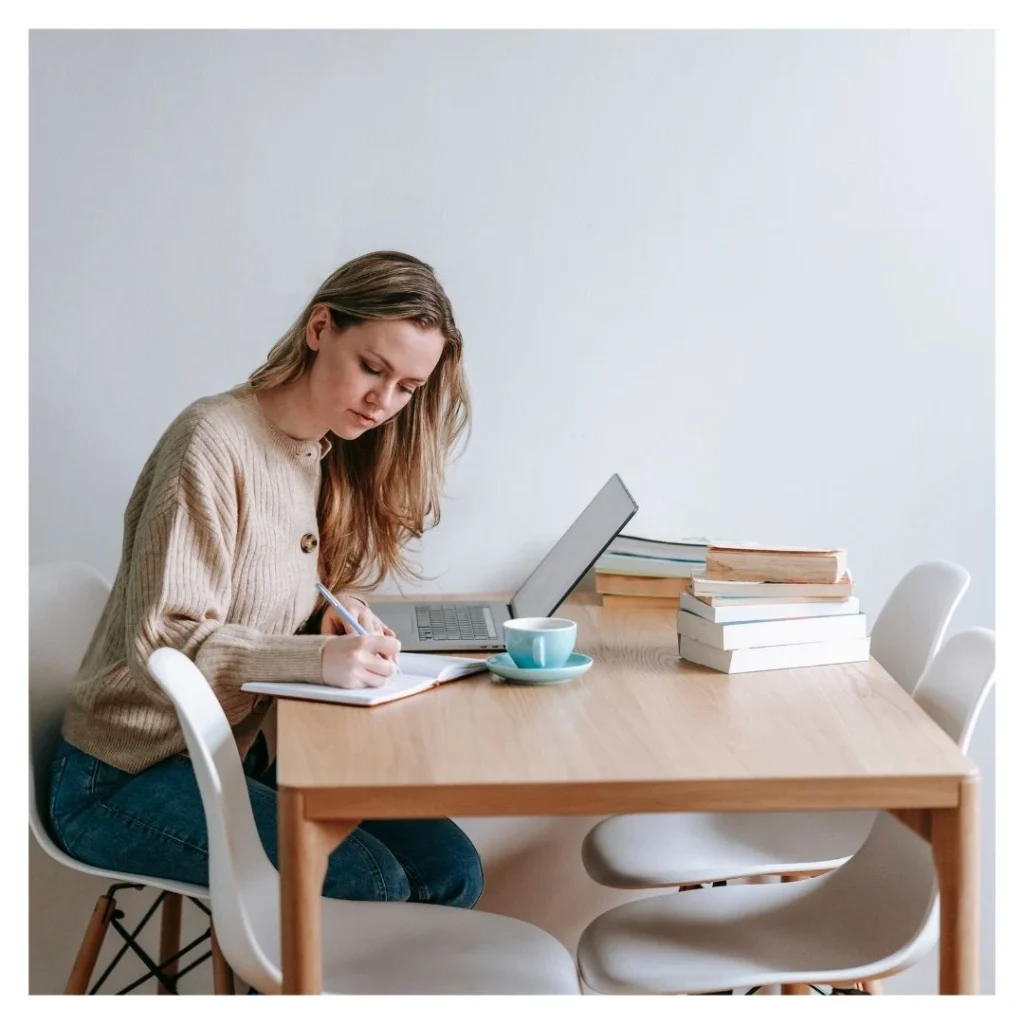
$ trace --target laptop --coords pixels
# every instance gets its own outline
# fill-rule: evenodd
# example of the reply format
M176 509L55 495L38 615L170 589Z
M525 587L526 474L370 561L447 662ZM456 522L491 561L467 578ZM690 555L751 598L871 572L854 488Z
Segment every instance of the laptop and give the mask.
M491 650L504 650L503 622L513 618L550 616L582 578L639 508L618 475L614 474L514 594L510 603L461 601L403 602L373 601L370 606L378 617L395 631L404 651L425 652Z

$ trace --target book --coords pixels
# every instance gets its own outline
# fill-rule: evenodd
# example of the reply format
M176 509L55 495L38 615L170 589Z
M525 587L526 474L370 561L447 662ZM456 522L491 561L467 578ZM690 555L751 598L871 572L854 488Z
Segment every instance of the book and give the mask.
M610 608L660 608L674 610L678 608L678 595L669 597L634 595L618 595L611 594L602 596L602 606Z
M706 576L709 580L729 580L749 582L801 583L831 584L840 581L846 570L846 549L786 548L712 545L708 548Z
M821 617L726 623L711 622L686 610L677 612L677 634L718 649L729 650L834 641L862 638L867 635L866 616L861 614Z
M788 597L756 596L699 595L694 595L689 591L685 591L705 606L733 608L791 604L796 605L820 605L825 607L842 602L849 599L841 595L837 597L810 597L792 596Z
M660 577L689 578L694 571L704 572L704 561L690 561L672 560L606 552L596 562L594 568L598 573L637 576Z
M685 591L679 594L679 607L711 622L720 623L744 622L824 616L857 614L860 610L859 598L855 597L840 599L809 599L799 602L788 602L784 599L729 599L700 599ZM715 600L720 603L714 604L707 602Z
M705 538L690 539L680 542L662 541L621 534L616 536L606 549L610 553L683 561L698 561L703 562L710 542Z
M765 598L782 598L788 600L808 598L845 598L853 595L853 578L848 570L838 582L830 583L779 583L719 580L708 579L702 572L691 577L690 584L691 591L695 597Z
M241 687L244 691L281 697L307 699L362 707L375 706L419 693L444 683L487 670L485 660L420 653L400 653L399 658L399 672L389 678L385 684L377 688L345 689L323 684L303 682L247 682Z
M595 580L597 593L612 595L677 598L686 585L686 579L678 577L655 577L635 576L607 573L597 573Z
M680 635L678 639L678 650L680 657L690 662L728 674L869 661L870 655L870 637L832 641L730 650L721 650Z

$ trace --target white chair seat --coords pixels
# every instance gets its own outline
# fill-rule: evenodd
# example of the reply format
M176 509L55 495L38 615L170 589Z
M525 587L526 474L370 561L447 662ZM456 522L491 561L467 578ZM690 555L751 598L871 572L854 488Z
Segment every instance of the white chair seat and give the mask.
M77 872L113 881L140 885L199 899L208 903L210 898L208 888L167 878L128 873L93 866L72 858L59 848L44 828L39 825L32 829L36 839L46 852L57 862Z
M587 835L582 848L583 861L588 874L600 884L615 888L653 888L743 877L832 869L838 866L855 854L869 834L876 814L872 811L839 811L833 812L749 813L674 813L618 815L600 823Z
M596 991L607 993L697 993L791 982L830 983L840 979L878 977L905 968L925 954L937 940L938 924L930 846L887 813L878 814L872 834L858 855L830 875L782 885L742 885L653 896L617 907L595 919L582 934L577 957L583 980Z
M546 932L518 920L482 912L414 904L323 900L324 991L348 994L580 994L577 969L568 949ZM81 873L156 888L209 902L208 888L163 878L98 869L69 857L44 833L43 845L54 859ZM276 939L277 930L270 930L267 938ZM281 963L275 948L275 962Z
M555 938L529 923L479 911L417 904L323 901L324 992L359 994L467 994L486 995L515 994L580 995L577 967L569 951Z

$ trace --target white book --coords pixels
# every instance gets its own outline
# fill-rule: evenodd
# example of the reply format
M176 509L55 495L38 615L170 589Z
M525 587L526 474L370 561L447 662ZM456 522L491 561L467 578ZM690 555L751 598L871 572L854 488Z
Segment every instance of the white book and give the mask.
M860 610L859 598L851 597L844 600L822 600L787 603L775 600L760 604L747 603L747 599L734 599L737 603L722 605L710 605L686 592L681 592L679 599L680 608L715 623L731 623L857 614Z
M683 609L677 613L677 630L678 634L719 649L730 650L861 638L867 636L866 615L860 614L811 618L801 618L729 623L714 623Z
M827 604L845 600L845 596L833 597L812 597L796 596L788 597L766 596L736 596L716 594L712 595L699 594L698 598L703 604L715 607L724 607L737 608L745 606L759 606L797 604Z
M783 597L790 598L827 597L836 598L853 596L853 581L851 573L847 570L842 579L834 583L779 583L708 579L701 570L692 575L692 588L695 596L764 597Z
M244 691L281 697L307 699L356 706L375 706L419 693L444 683L486 670L486 660L452 657L436 654L414 653L401 653L399 657L399 672L392 676L380 688L346 689L323 684L300 682L247 682L241 687Z
M694 572L704 572L705 563L701 561L685 561L606 552L597 561L594 567L597 572L624 575L636 576L689 578Z
M870 637L834 641L732 650L721 650L680 635L678 639L679 656L685 660L725 673L735 674L739 673L868 661L870 656Z

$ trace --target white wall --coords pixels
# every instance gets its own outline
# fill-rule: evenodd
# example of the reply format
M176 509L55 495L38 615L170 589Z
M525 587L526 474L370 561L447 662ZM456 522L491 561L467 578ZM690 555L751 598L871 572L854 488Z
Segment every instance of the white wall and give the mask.
M446 590L511 589L611 471L619 471L641 504L634 530L672 538L694 533L848 546L865 607L873 616L898 578L917 561L943 556L968 566L974 581L953 626L994 625L993 36L954 32L109 32L32 34L31 48L31 561L78 558L115 573L124 505L143 461L166 424L187 402L244 380L331 269L372 248L403 248L433 263L450 293L464 335L476 413L471 447L451 472L443 524L424 541L424 564ZM469 822L484 852L490 885L485 905L539 921L571 945L592 914L623 898L590 883L578 863L578 843L592 819ZM60 987L97 888L32 856L32 990ZM983 982L992 990L994 727L989 707L971 751L985 773ZM891 991L934 991L933 958L888 984Z

